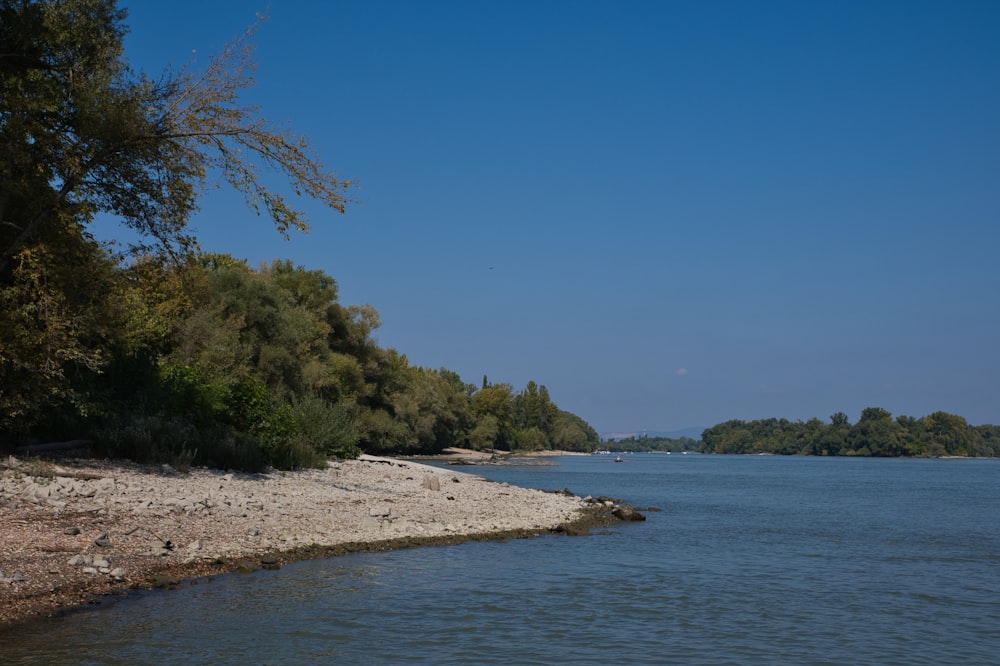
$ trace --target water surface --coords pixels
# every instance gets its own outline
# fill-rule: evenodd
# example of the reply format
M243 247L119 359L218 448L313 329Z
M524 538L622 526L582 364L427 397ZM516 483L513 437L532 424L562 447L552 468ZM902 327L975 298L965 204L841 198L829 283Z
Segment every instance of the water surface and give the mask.
M31 626L14 635L0 634L0 662L7 664L292 664L315 663L363 664L989 664L1000 651L1000 461L758 457L644 454L615 465L606 457L565 457L548 467L464 467L460 469L526 486L624 498L636 506L656 506L645 523L621 525L591 537L551 537L356 555L289 565L280 571L227 576Z

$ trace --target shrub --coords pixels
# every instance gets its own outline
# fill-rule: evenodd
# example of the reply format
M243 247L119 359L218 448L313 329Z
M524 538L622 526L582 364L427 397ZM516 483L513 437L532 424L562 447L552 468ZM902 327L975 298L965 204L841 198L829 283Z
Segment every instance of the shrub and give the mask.
M292 430L291 439L304 446L308 446L323 458L345 459L356 458L360 453L358 446L358 434L346 405L330 404L318 397L312 396L300 400L291 407Z

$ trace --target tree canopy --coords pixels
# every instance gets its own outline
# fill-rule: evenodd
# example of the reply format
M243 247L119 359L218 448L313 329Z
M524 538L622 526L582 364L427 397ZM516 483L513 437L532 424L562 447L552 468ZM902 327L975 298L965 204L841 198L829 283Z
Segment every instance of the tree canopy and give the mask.
M827 424L814 417L806 422L772 418L749 421L732 420L709 427L702 433L702 450L709 453L830 455L893 457L908 456L930 457L949 456L971 456L1000 457L1000 427L993 425L970 426L963 417L941 411L919 418L902 415L894 419L889 411L878 407L868 407L863 410L857 423L851 425L843 412L834 413Z
M240 191L254 210L272 219L279 235L307 229L307 221L288 197L307 196L343 213L349 184L327 171L302 137L266 121L258 108L242 104L239 95L253 83L252 28L201 69L167 70L155 78L130 68L123 52L126 12L112 0L0 0L0 446L57 438L92 438L107 455L254 469L320 464L329 457L352 457L362 450L383 453L435 453L448 446L547 448L554 445L581 448L597 442L597 434L579 418L559 410L533 381L523 395L507 385L477 387L464 383L453 371L412 367L404 354L377 345L378 313L369 305L341 305L335 280L325 273L278 260L256 268L230 255L202 253L186 227L204 187L220 179ZM114 254L87 231L97 215L110 215L139 235L126 253ZM287 175L288 192L271 187L264 168Z
M155 79L131 69L123 55L126 12L112 0L1 0L0 5L0 213L0 273L5 273L24 246L47 239L67 225L84 225L99 213L109 213L148 239L188 249L194 240L184 232L199 192L209 178L221 178L244 194L251 207L272 217L280 233L308 226L300 211L290 205L283 194L265 184L258 173L261 166L275 167L288 176L293 193L317 199L343 212L347 184L326 171L303 138L267 122L256 107L241 105L239 94L253 84L252 28L199 71L168 71Z

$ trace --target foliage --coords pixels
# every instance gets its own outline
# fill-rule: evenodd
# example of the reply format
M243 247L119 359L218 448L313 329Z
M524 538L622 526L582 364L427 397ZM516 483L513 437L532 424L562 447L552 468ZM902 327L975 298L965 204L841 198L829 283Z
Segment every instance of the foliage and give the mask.
M551 437L554 449L577 452L587 452L595 450L598 439L597 433L579 417L568 412L559 411Z
M939 411L920 418L901 416L894 420L889 411L876 407L870 407L863 410L857 423L851 425L842 411L834 414L827 425L818 419L792 422L785 419L766 419L751 421L732 420L707 428L702 435L702 451L710 453L752 453L894 457L905 456L931 457L944 456L1000 456L1000 427L991 425L969 426L963 417Z
M252 85L251 29L201 71L168 72L155 80L129 69L122 52L125 12L112 0L4 0L0 7L0 191L0 273L4 273L19 250L68 218L85 223L97 212L110 213L141 235L169 246L192 247L193 239L184 231L199 191L214 173L244 194L251 207L270 216L281 233L308 227L301 213L258 177L259 166L275 167L287 175L295 195L307 195L343 212L345 184L326 171L301 137L266 122L255 107L241 106L239 94Z
M123 310L112 297L118 286L112 262L97 244L81 235L78 229L70 227L61 235L52 234L44 241L20 248L0 287L0 431L22 433L51 418L55 409L69 424L93 411L94 407L79 387L107 364L109 346L119 334Z
M251 207L270 216L281 235L307 226L302 214L258 176L260 167L274 167L288 177L290 191L316 199L342 213L347 185L325 170L303 139L265 121L254 107L241 106L239 94L252 84L251 30L200 71L167 72L155 79L129 69L122 52L126 13L111 0L0 0L0 445L64 436L95 438L104 454L184 465L208 465L253 470L321 465L329 458L354 457L361 451L401 454L438 452L451 445L495 448L560 446L580 451L596 443L596 433L580 419L557 408L544 387L531 382L522 393L505 384L468 386L453 371L412 367L404 355L376 344L379 315L370 305L341 305L334 278L281 260L255 268L230 255L200 253L186 226L199 194L212 178L221 178L243 193ZM120 255L95 242L87 230L97 214L111 215L138 234L141 241Z
M608 440L601 444L601 448L614 452L678 452L701 451L700 441L689 437L671 438L660 436L651 436L644 435Z
M342 404L332 405L317 396L309 396L292 404L291 414L293 425L291 439L321 455L326 459L355 459L360 453L357 443L358 435L347 406Z

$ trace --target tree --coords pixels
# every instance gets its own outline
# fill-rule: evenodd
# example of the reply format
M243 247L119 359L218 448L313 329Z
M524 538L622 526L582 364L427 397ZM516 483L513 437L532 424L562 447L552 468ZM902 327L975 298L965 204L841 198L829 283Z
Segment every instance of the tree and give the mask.
M560 410L553 428L551 439L554 448L561 450L580 452L589 452L595 450L599 442L599 435L580 417L572 413Z
M116 258L98 245L86 230L97 214L111 214L140 235L136 251L159 245L162 258L185 259L195 242L185 229L201 189L212 179L223 179L243 193L251 206L271 217L280 233L306 228L306 220L281 194L258 179L258 168L265 165L284 171L295 194L316 198L343 212L347 184L326 171L302 138L266 122L255 107L241 106L238 95L252 84L251 41L256 25L199 72L188 69L166 72L156 80L131 70L123 57L126 12L112 0L0 0L0 320L0 404L3 430L26 433L53 406L73 405L78 417L88 412L78 385L109 369L111 359L137 361L142 350L155 356L170 337L178 314L166 300L156 304L149 284L133 290L127 283L135 275L156 273L149 265L125 275L114 273Z
M849 420L847 415L843 412L835 412L831 417L831 425L836 426L849 426Z
M964 418L960 416L941 411L937 411L927 416L922 419L923 431L922 435L931 446L931 453L939 455L953 455L960 456L977 455L975 431L970 428Z
M0 0L0 275L5 275L20 249L45 237L52 227L88 223L97 212L110 213L143 236L167 245L190 246L194 240L185 233L186 223L209 176L217 175L241 192L257 213L267 212L281 233L308 228L303 215L257 177L259 166L276 167L287 175L294 194L311 196L342 212L347 184L326 171L303 139L260 118L257 107L239 105L239 93L252 85L252 28L200 72L184 69L155 80L130 70L123 57L122 43L126 13L111 0Z
M477 423L482 428L474 428L472 436L474 441L479 443L483 447L505 449L513 448L514 441L513 406L513 387L508 384L492 384L476 392L471 399L471 410ZM491 441L484 433L492 433Z
M96 243L83 241L78 237L51 238L49 243L32 246L20 252L7 280L0 282L0 432L25 433L39 423L46 423L53 431L57 421L73 418L71 414L93 412L90 399L78 388L109 361L109 349L119 335L125 318L124 307L112 297L119 285L113 264Z

